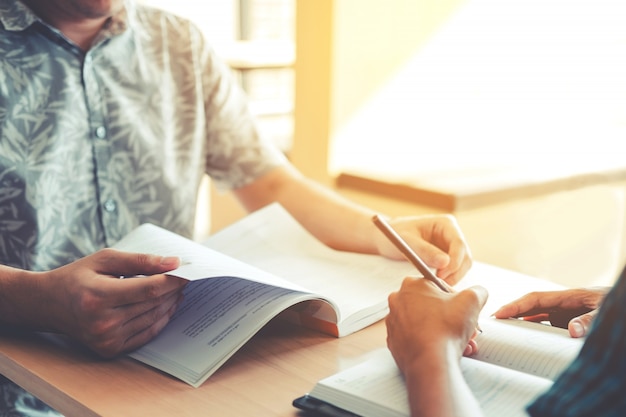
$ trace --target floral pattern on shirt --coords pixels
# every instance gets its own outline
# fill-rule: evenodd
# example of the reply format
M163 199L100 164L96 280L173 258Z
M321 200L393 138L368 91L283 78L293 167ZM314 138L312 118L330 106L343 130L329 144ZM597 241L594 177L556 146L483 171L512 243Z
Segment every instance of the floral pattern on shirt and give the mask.
M90 50L85 53L58 31L43 22L18 0L3 0L0 6L0 263L30 270L48 270L67 263L114 243L141 223L150 222L185 236L192 236L198 186L205 172L223 189L245 185L285 160L283 155L259 134L242 92L234 81L230 70L205 42L200 31L186 20L156 9L128 2L124 11L110 20L95 40Z

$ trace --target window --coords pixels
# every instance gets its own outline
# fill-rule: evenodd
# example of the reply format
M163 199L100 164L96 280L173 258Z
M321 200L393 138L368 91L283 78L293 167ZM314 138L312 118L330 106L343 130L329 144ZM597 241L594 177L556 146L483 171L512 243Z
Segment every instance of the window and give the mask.
M191 0L143 0L143 2L190 19L198 25L214 48L231 66L236 73L241 84L250 98L251 111L257 116L261 132L271 138L285 153L290 148L293 134L293 117L294 84L293 65L295 57L294 48L294 22L295 0L223 0L200 4Z

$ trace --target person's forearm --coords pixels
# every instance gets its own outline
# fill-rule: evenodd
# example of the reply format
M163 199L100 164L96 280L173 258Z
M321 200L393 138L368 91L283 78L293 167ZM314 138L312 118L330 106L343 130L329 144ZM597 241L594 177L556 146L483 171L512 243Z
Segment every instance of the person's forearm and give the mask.
M291 171L287 168L280 168L268 173L253 186L234 191L238 198L247 210L253 211L273 201L277 201L295 217L308 231L325 244L335 249L356 252L378 254L378 249L375 244L378 231L370 219L376 212L352 202L329 189L309 179L300 177L299 173Z
M40 299L37 294L42 294L46 291L41 291L43 281L43 277L42 273L27 271L0 265L0 324L5 325L32 328L42 330L47 330L46 324L40 320L43 318L38 314L47 303L46 299Z
M307 188L299 193L285 193L281 198L280 202L307 230L328 246L338 250L365 253L378 253L378 249L375 245L376 239L375 233L380 233L375 227L371 219L376 212L351 202L339 195L309 180L305 180L308 184Z
M457 355L451 348L447 353L444 349L438 350L430 349L421 353L419 357L404 371L412 417L478 417L483 415L479 405L466 383L461 372Z

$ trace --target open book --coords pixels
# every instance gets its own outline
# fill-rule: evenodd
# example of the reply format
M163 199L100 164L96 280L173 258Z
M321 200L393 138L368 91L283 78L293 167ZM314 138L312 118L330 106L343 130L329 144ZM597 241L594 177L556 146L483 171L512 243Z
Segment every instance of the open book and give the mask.
M489 318L479 321L484 333L477 336L480 352L475 356L461 358L461 367L465 380L479 402L486 417L526 417L525 408L535 398L550 387L554 380L575 358L582 346L584 340L571 338L566 330L542 324L513 319L503 320ZM373 353L371 357L360 364L337 373L318 382L308 394L294 401L295 407L316 411L319 415L336 416L391 417L409 417L408 397L402 376L388 350L383 349Z
M279 205L274 204L256 212L210 237L204 244L197 243L152 225L141 225L113 247L120 250L181 257L182 265L168 274L191 280L185 289L184 300L164 330L152 341L130 354L133 358L166 372L196 387L200 385L270 320L278 315L337 337L345 336L382 319L387 313L387 295L397 289L405 275L417 275L409 262L389 260L379 256L336 251L324 245L312 236Z

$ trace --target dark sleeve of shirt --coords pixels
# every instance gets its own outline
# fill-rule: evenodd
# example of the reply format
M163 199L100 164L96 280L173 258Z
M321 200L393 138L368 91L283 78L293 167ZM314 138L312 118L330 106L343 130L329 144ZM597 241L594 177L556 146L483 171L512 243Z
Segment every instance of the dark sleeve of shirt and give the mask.
M595 320L590 333L578 357L572 364L555 382L550 390L536 400L527 410L532 417L584 417L622 417L626 416L626 267L615 286L607 296Z

